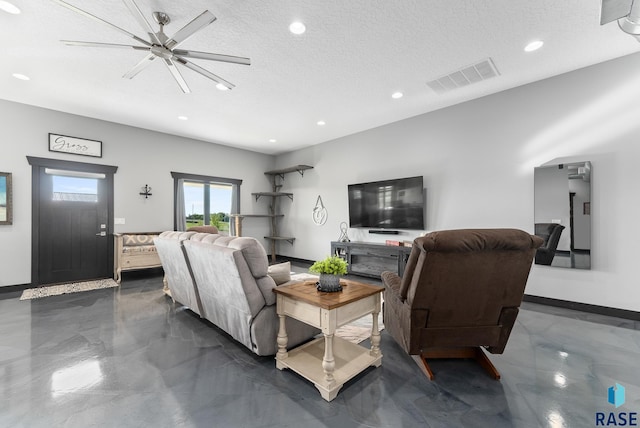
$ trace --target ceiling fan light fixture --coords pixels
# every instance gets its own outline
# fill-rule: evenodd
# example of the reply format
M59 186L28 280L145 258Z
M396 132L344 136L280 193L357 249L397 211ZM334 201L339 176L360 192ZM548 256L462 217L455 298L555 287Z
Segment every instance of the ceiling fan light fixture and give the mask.
M541 48L544 44L544 42L540 40L534 40L528 44L524 47L525 52L532 52L537 50Z
M153 19L154 17L155 22L161 26L164 26L170 23L171 19L170 18L166 13L157 11L152 13Z
M0 10L2 10L8 13L13 14L20 14L21 10L17 7L8 1L0 0Z
M31 78L23 74L19 73L13 73L12 76L17 79L25 81L29 81L30 79Z
M297 35L300 35L306 32L306 27L304 23L298 21L294 21L294 22L290 24L289 29L290 32Z

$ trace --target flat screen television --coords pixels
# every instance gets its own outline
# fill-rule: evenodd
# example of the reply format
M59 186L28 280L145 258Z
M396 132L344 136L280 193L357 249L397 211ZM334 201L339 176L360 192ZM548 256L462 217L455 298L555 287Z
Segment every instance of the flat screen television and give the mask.
M424 207L423 176L412 177L348 185L349 220L351 228L407 229L424 230Z

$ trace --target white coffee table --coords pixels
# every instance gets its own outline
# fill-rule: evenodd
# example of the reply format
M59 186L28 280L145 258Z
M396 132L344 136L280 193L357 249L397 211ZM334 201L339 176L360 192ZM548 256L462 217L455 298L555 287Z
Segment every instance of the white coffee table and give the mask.
M379 367L382 363L382 355L379 348L380 338L378 327L378 315L381 309L381 294L384 288L349 280L341 280L343 291L328 293L316 291L315 281L308 281L274 289L277 295L277 310L280 320L280 324L277 341L276 367L280 369L289 368L313 383L327 402L333 400L345 383L370 366ZM370 313L373 319L370 349L334 336L336 329ZM288 339L285 324L286 315L321 329L323 336L287 352Z

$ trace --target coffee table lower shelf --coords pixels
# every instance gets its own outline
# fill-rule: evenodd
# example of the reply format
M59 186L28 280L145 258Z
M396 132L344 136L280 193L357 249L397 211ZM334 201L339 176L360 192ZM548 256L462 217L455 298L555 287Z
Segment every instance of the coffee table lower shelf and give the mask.
M383 358L379 352L377 356L371 355L371 350L336 336L333 337L333 355L335 363L335 368L333 373L334 381L330 385L325 379L325 373L323 367L323 358L325 351L325 337L323 336L289 351L287 358L276 360L276 367L281 370L285 368L289 368L314 384L325 400L330 401L334 399L344 384L370 366L380 367Z

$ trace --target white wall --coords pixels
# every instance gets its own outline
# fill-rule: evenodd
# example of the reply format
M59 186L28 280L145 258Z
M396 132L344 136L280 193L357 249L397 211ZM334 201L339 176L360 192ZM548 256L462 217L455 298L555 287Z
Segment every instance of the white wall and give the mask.
M2 120L2 136L0 140L0 171L13 173L13 225L0 227L0 286L27 284L31 282L31 169L26 157L31 156L90 163L113 165L118 167L114 180L114 216L125 218L126 225L115 225L115 232L136 231L134 232L173 230L173 181L170 171L242 179L241 196L241 210L250 212L253 207L251 192L263 191L270 186L263 173L274 167L274 156L247 151L64 113L0 100L0 116ZM103 158L98 158L58 153L48 151L48 136L49 132L103 141ZM267 223L243 226L243 234L262 238L267 230ZM138 194L146 183L151 186L153 195L147 199Z
M592 270L584 271L534 265L527 288L527 294L624 309L640 311L640 287L637 270L640 200L637 196L640 150L640 53L497 94L332 141L313 147L278 156L277 167L306 163L315 167L302 177L288 177L283 190L295 192L294 202L282 204L286 215L282 228L297 238L293 246L281 243L279 253L312 260L323 257L330 252L330 242L339 236L339 223L348 221L347 184L416 175L423 175L427 192L427 229L482 227L515 227L533 233L533 168L554 159L563 158L565 162L590 160L592 164ZM313 225L311 214L318 195L322 196L330 217L324 226ZM373 235L349 229L350 240L374 241ZM399 236L409 240L418 235L418 230Z

